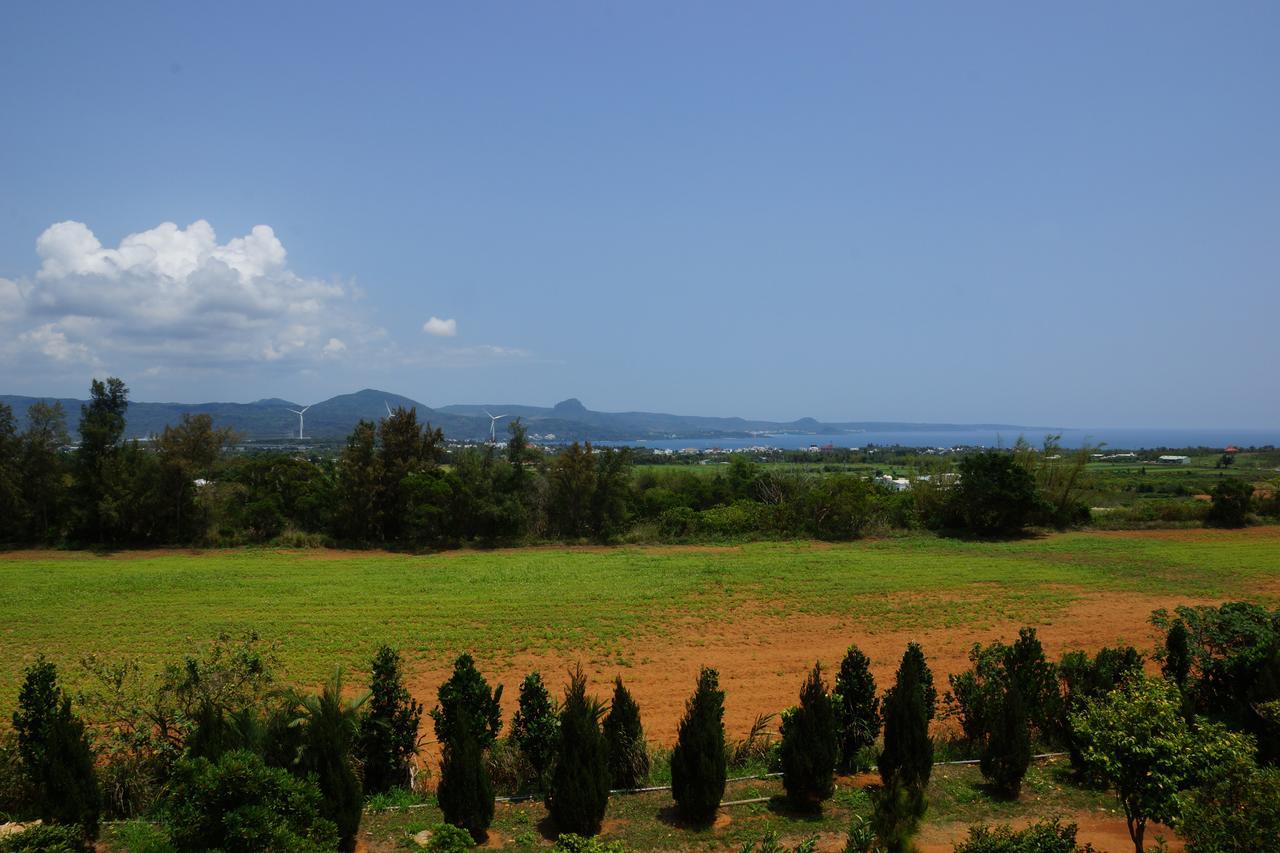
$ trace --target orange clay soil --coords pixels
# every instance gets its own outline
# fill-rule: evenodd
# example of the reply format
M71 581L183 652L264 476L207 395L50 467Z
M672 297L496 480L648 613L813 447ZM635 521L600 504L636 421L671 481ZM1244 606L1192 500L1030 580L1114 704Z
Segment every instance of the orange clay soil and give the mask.
M726 697L726 729L731 740L745 736L757 714L777 712L796 703L803 677L816 660L822 662L830 682L849 643L856 643L870 658L879 688L888 687L908 640L922 644L941 696L947 685L947 675L966 670L972 644L1016 637L1017 623L970 629L952 627L921 630L866 631L855 619L828 615L797 614L787 617L739 612L731 623L673 619L661 635L621 641L608 659L584 650L582 654L525 654L499 659L477 658L477 665L491 684L504 684L504 718L508 721L515 709L520 684L525 674L538 669L554 693L560 692L569 668L580 661L588 677L589 688L607 702L614 677L620 675L641 707L646 736L651 742L672 745L687 696L691 695L700 665L717 667ZM1066 649L1096 650L1106 645L1131 644L1145 652L1153 650L1159 638L1147 619L1154 608L1213 602L1178 597L1079 590L1080 597L1050 621L1036 625L1047 655L1054 660ZM428 709L435 705L437 687L450 676L451 666L407 662L409 689Z

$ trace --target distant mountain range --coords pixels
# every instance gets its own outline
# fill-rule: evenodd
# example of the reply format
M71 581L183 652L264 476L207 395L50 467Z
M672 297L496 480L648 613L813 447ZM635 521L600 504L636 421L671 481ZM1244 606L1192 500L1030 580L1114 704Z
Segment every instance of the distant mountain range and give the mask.
M419 420L441 428L448 439L473 440L489 437L490 420L485 411L521 418L533 436L550 441L741 437L757 433L839 434L871 430L921 431L973 430L977 428L1013 431L1030 428L1004 424L959 425L867 421L823 423L809 417L787 422L640 412L599 412L590 410L574 397L550 407L504 404L450 405L434 409L404 396L367 388L312 404L305 414L305 436L310 439L327 440L345 438L360 419L376 421L398 406L416 409ZM198 404L130 402L127 417L126 436L140 438L161 432L166 425L176 424L184 413L212 415L216 425L230 427L246 438L258 440L282 439L297 436L299 417L288 410L301 409L303 405L277 397L248 403L211 402ZM28 407L39 400L54 403L55 399L0 394L0 403L10 405L22 429ZM74 433L84 399L61 398L70 430ZM506 437L505 421L499 421L500 438Z

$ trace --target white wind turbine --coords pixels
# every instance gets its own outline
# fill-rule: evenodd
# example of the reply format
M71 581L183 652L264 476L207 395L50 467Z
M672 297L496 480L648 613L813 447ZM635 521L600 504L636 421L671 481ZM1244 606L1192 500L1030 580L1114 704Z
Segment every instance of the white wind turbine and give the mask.
M298 436L299 440L303 440L303 416L307 410L312 407L309 405L300 410L287 409L291 412L299 416L299 432Z
M491 418L491 444L496 444L496 424L498 420L509 416L506 414L494 415L490 414L487 410L483 410L487 416Z
M384 405L386 409L388 417L392 416L392 411L388 401L384 399Z

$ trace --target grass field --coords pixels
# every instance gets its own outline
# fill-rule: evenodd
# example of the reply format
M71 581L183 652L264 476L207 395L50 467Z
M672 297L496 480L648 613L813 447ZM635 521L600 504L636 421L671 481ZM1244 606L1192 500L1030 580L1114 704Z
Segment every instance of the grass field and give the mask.
M1101 593L1213 599L1248 596L1270 600L1280 587L1280 528L1256 528L1240 532L1196 531L1143 535L1081 533L999 543L912 537L829 546L813 543L758 543L726 548L554 548L416 556L365 552L240 550L197 553L147 552L97 556L67 551L0 554L0 643L0 696L13 697L23 667L41 653L61 664L73 681L76 661L89 652L132 657L149 666L172 660L223 631L255 630L279 644L286 677L302 684L316 684L338 664L360 671L382 641L400 647L415 666L436 671L463 650L497 663L558 654L628 664L629 650L668 637L674 629L700 634L753 619L832 618L866 633L991 628L1004 623L1046 624L1083 598Z
M73 689L82 673L76 662L92 651L155 668L207 644L219 631L255 630L278 644L282 678L315 686L339 663L352 670L349 683L360 684L375 646L388 641L406 653L413 693L430 706L455 654L472 650L489 679L506 685L507 715L523 673L540 668L554 683L572 661L585 661L594 693L604 695L613 676L622 673L641 705L649 740L669 745L699 664L718 666L727 693L726 724L730 738L742 737L755 715L793 705L801 677L815 658L833 667L847 644L855 641L871 656L876 677L884 687L908 638L922 641L941 688L947 674L963 668L972 642L1010 636L1020 624L1037 625L1051 657L1066 648L1128 641L1148 651L1156 638L1146 620L1154 607L1245 598L1273 605L1280 601L1280 527L1231 532L1203 530L1065 534L996 544L912 536L839 545L803 542L667 548L540 548L418 556L369 552L259 550L119 553L23 552L0 555L0 686L6 720L24 666L41 653L56 661ZM672 823L668 793L613 798L604 830L634 848L733 848L773 831L792 843L817 835L820 849L840 850L851 815L869 813L865 779L841 780L839 793L818 818L791 815L776 801L727 806L714 829L694 831ZM1060 765L1034 769L1023 797L1014 804L991 799L973 767L938 768L930 788L931 809L920 843L924 851L949 850L971 822L1067 815L1099 849L1126 850L1123 821L1107 793L1073 787ZM407 849L413 835L440 820L434 805L369 815L362 828L363 850ZM499 806L492 844L526 849L549 844L544 811L539 803ZM777 779L734 783L725 797L748 801L778 794ZM108 850L131 850L122 827L108 830Z

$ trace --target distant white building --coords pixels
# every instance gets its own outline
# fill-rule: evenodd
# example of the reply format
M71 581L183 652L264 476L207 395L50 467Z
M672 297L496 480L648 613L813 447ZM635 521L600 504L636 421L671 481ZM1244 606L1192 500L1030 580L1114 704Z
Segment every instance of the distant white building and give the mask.
M1170 464L1191 464L1191 457L1183 455L1162 455L1157 458L1159 462Z
M910 488L910 480L901 477L897 478L884 474L875 478L877 483L893 491L904 491Z

